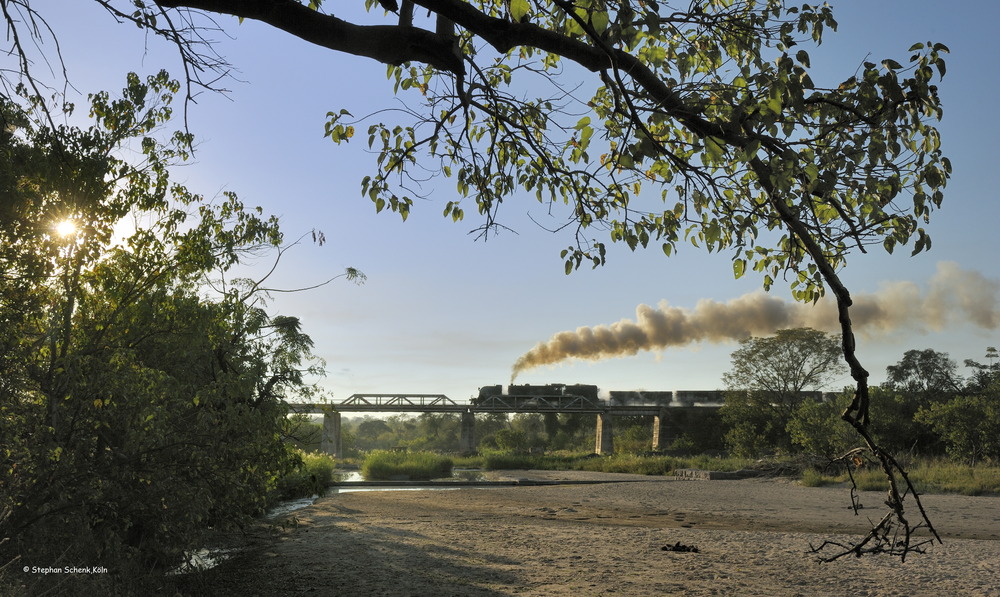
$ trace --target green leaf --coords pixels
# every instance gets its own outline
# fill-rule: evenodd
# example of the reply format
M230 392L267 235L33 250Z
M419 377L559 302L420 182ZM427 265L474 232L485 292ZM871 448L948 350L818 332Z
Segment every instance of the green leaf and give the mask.
M609 24L609 17L608 12L600 11L592 14L591 17L591 24L597 33L603 33L607 28Z
M705 140L705 150L709 163L718 163L722 161L724 154L724 148L721 141L714 137L707 137Z
M734 276L737 280L744 275L746 267L746 261L743 259L737 259L733 261Z
M509 7L511 17L514 22L522 22L527 15L530 9L530 6L528 0L510 0Z

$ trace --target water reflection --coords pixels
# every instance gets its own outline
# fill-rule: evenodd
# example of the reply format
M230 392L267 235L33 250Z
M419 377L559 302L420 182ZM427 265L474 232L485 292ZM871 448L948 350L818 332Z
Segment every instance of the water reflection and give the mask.
M457 469L453 469L452 480L470 481L486 481L488 476L480 469Z
M205 548L185 553L185 562L167 573L168 576L186 574L199 571L204 571L214 567L223 561L232 557L240 550L233 548Z
M481 482L487 480L487 475L480 469L471 469L454 468L450 477L443 477L430 480L436 482L452 482L456 481L469 482ZM362 482L367 481L359 471L348 471L335 471L332 480L335 483L348 483ZM409 479L393 479L399 481L406 481Z
M265 519L272 519L306 507L311 505L318 499L319 495L315 495L308 497L281 501L266 512L263 517Z
M332 477L332 481L336 483L351 482L359 482L365 480L359 471L336 471Z

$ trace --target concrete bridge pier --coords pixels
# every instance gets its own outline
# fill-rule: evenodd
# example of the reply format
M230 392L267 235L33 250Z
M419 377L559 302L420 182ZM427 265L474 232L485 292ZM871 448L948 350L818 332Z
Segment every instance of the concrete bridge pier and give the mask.
M665 407L660 409L659 415L654 416L654 422L652 444L652 451L662 451L667 448L666 443L667 433L669 421L668 418L668 411Z
M331 455L336 458L343 456L343 452L341 426L341 413L337 412L325 412L323 420L323 430L320 448L321 452Z
M597 417L595 451L598 454L612 454L614 451L613 436L613 427L610 413L599 413Z
M471 454L476 452L475 429L475 418L474 413L470 410L466 410L461 414L460 433L460 453L465 454Z

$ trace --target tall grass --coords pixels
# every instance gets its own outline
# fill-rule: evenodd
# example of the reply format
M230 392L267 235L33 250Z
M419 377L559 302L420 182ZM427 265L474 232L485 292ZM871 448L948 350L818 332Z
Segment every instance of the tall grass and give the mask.
M542 455L508 452L485 452L477 456L460 459L461 466L482 468L490 470L532 469L539 470L572 470L650 475L667 475L679 468L699 468L718 471L733 471L748 467L753 462L740 458L723 458L708 456L683 457L660 455L619 454L600 456L590 453L555 452Z
M907 467L908 475L919 493L953 493L972 496L981 495L1000 495L1000 467L979 465L973 466L957 463L944 459L917 459ZM880 469L873 467L852 471L859 490L884 491L888 489L886 478ZM803 472L803 484L810 486L817 486L849 482L849 477L846 472L823 473L814 470Z
M453 460L430 452L417 452L373 451L366 456L361 466L361 474L365 479L374 480L390 480L399 479L426 480L450 476L453 468Z
M460 466L493 470L527 469L544 470L573 470L654 475L670 475L677 469L690 468L717 471L733 471L751 468L788 476L800 475L802 485L813 487L840 484L850 480L844 471L828 472L811 467L807 459L795 458L761 461L732 457L721 457L702 455L689 457L621 454L602 456L592 454L560 452L539 455L505 452L485 452L479 455L459 459ZM917 459L907 464L907 470L918 491L922 493L955 493L965 495L1000 495L1000 466L969 466L941 458L930 459ZM887 483L882 472L875 467L853 471L859 489L882 491L887 489Z

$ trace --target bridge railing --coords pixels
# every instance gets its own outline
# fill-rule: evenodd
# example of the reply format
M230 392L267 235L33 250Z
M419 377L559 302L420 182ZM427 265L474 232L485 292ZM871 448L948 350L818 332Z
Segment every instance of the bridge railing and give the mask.
M339 404L341 406L361 406L384 407L412 406L417 407L448 406L463 406L444 395L438 394L354 394Z

